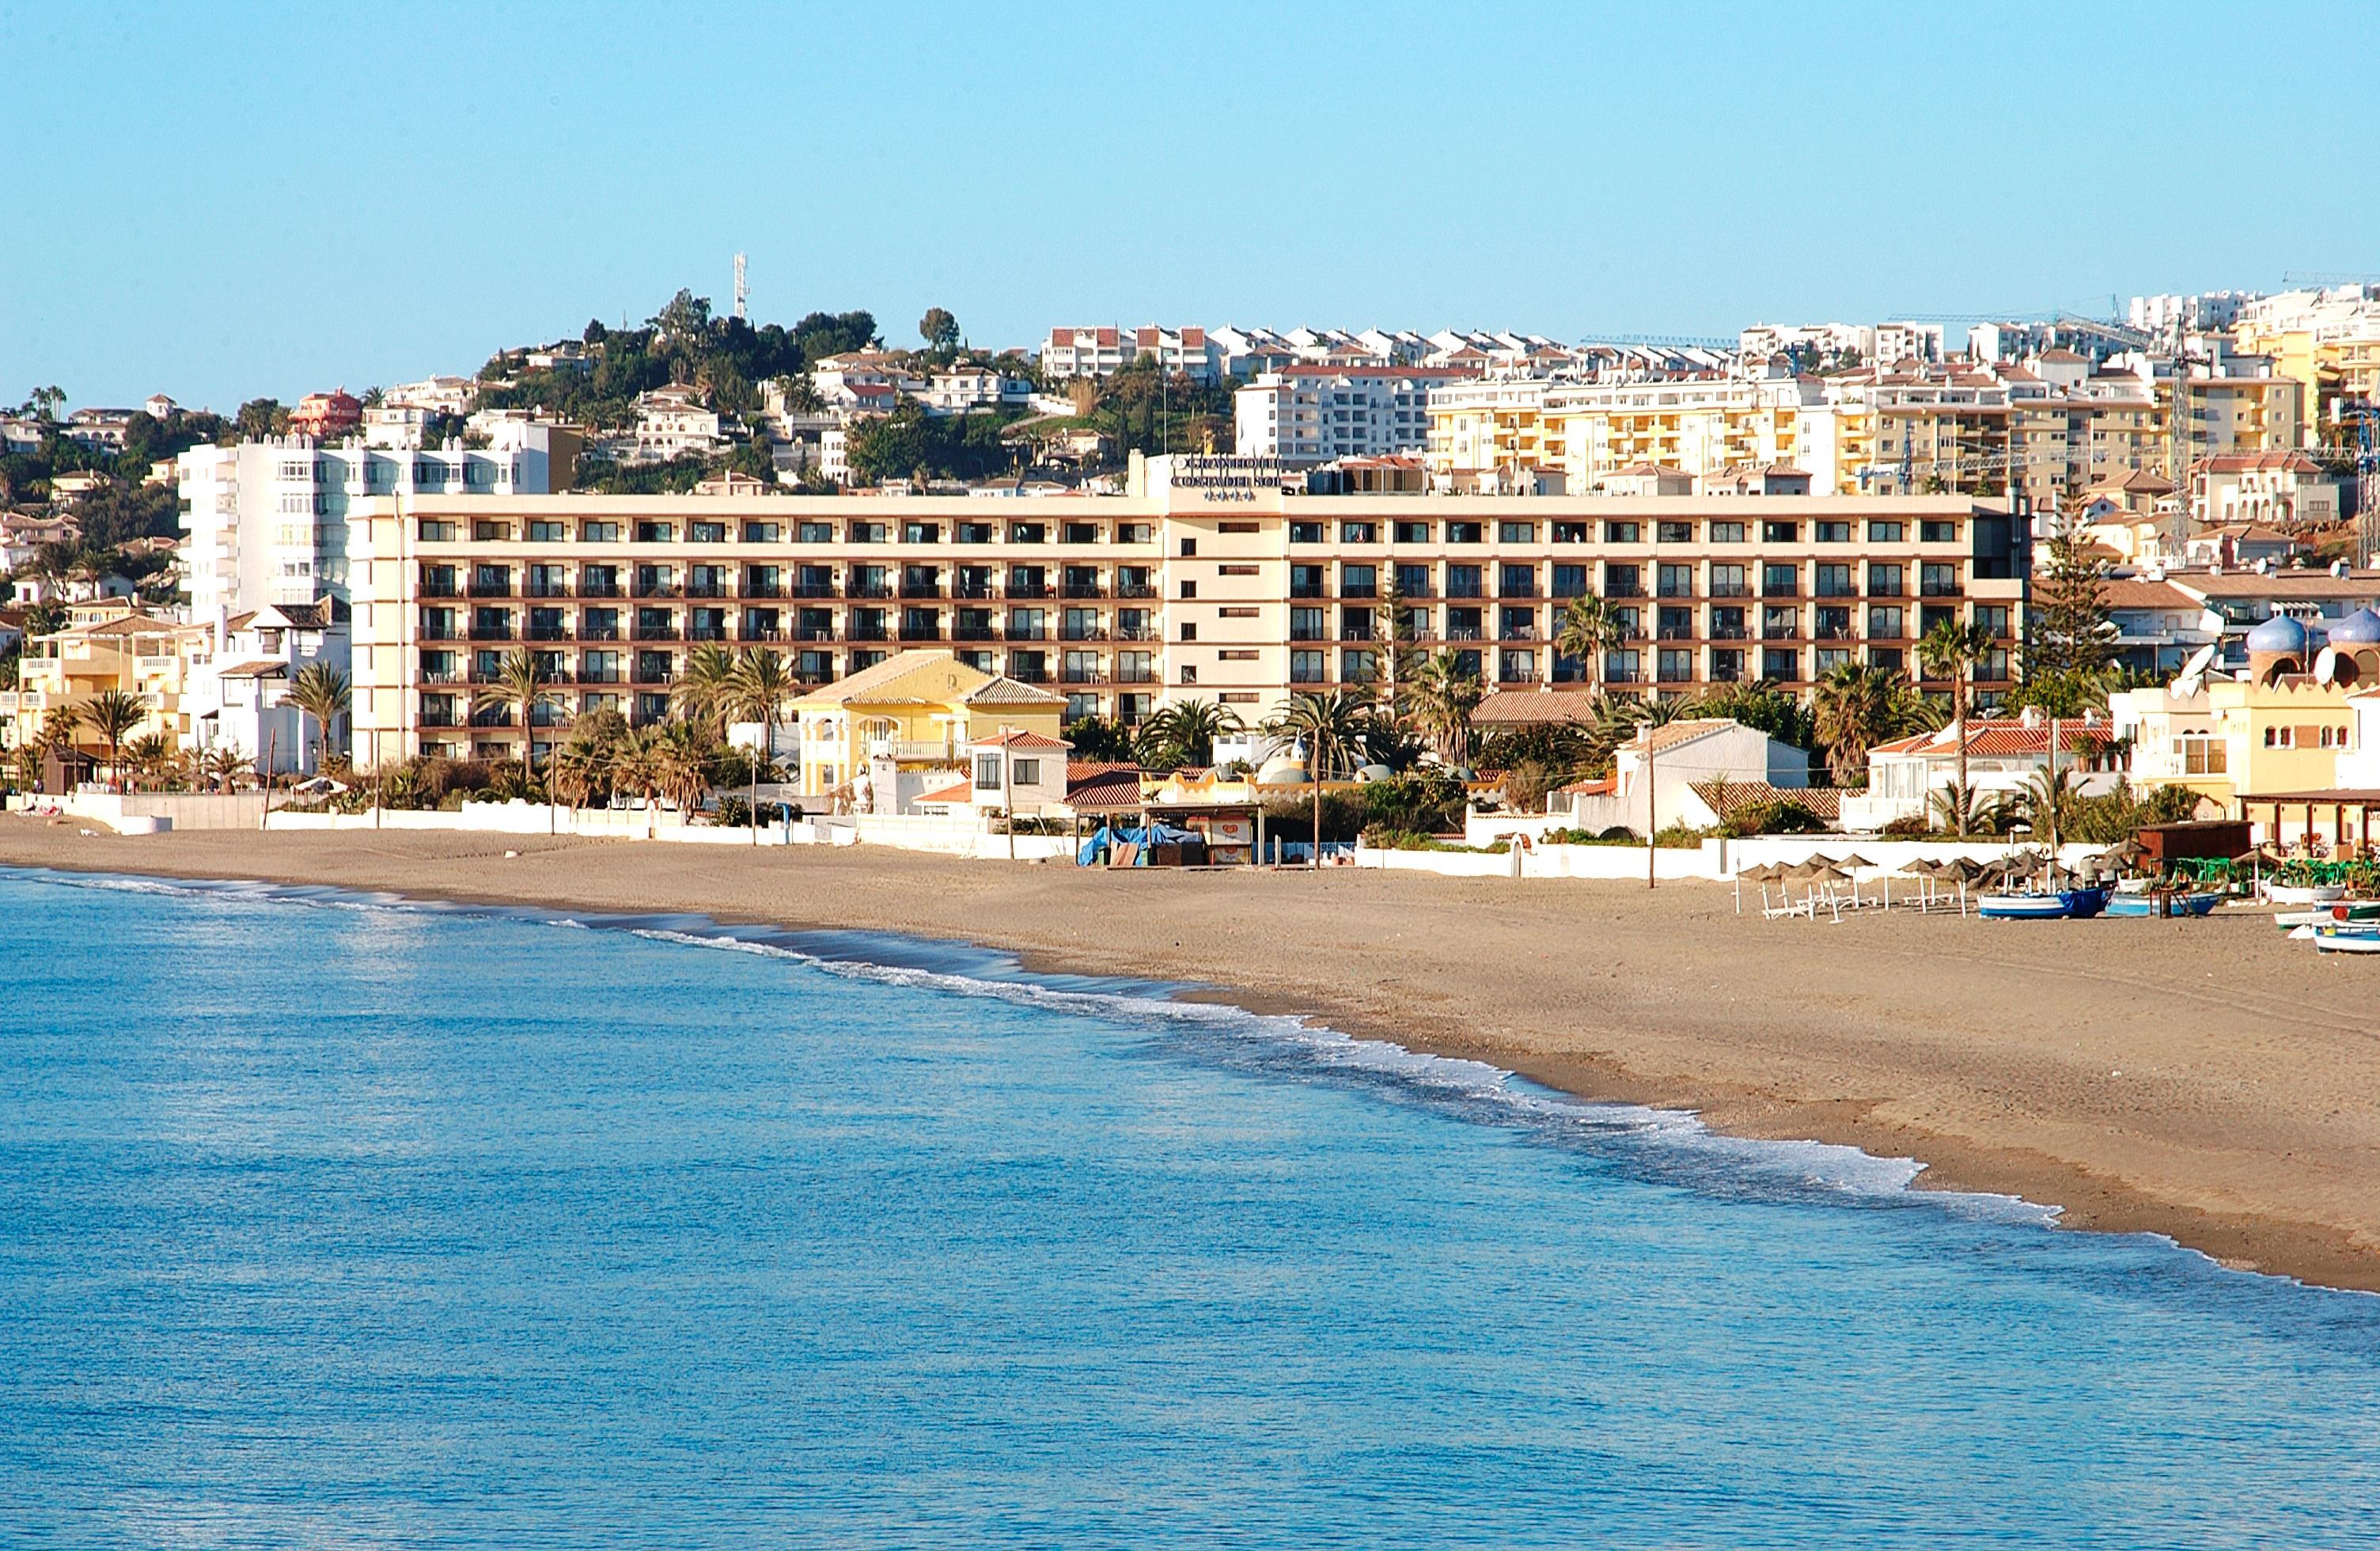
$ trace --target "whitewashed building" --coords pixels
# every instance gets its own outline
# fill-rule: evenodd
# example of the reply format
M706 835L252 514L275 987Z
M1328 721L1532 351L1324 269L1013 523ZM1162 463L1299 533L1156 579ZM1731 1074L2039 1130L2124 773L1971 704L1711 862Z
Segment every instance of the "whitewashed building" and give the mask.
M1430 391L1473 375L1463 369L1407 366L1340 367L1298 365L1264 374L1234 394L1234 449L1236 455L1274 458L1290 465L1310 467L1346 457L1422 453L1428 439L1428 398Z

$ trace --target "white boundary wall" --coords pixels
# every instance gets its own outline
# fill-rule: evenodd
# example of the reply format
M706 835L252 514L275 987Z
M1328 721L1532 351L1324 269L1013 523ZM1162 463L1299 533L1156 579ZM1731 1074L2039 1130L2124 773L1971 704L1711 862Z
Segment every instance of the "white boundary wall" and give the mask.
M1857 871L1862 880L1895 872L1915 859L1940 862L1962 858L1981 863L2002 859L2013 843L2005 840L1965 842L1855 841L1836 833L1813 836L1706 841L1695 848L1660 848L1655 864L1659 880L1731 882L1738 870L1773 864L1795 866L1821 854L1839 860L1856 854L1875 866ZM1461 852L1389 851L1358 845L1354 865L1387 870L1427 871L1445 876L1596 878L1642 882L1646 877L1646 849L1639 845L1547 845L1502 854ZM2060 859L2072 866L2103 848L2087 845L2061 846Z

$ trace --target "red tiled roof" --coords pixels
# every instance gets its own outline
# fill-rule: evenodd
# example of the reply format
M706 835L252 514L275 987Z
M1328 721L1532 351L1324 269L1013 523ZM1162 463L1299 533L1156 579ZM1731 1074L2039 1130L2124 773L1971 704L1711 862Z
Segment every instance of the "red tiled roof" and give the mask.
M1038 749L1063 749L1072 746L1062 740L1028 731L1010 730L970 740L970 747L1006 747Z
M920 794L915 801L926 803L961 802L967 799L971 789L969 782L963 780L936 792Z
M1486 696L1470 717L1475 725L1502 725L1585 724L1593 720L1593 698L1583 693L1568 693L1547 690L1497 690Z
M2034 726L2005 719L1971 719L1966 724L1966 752L1971 757L2000 757L2047 753L2049 728L2046 721ZM1938 730L1871 746L1871 754L1955 757L1959 749L1952 724ZM2109 724L2061 720L2058 723L2061 750L2070 749L2077 742L2102 745L2114 742L2115 733Z
M1136 808L1141 803L1141 771L1135 764L1125 762L1069 762L1068 772L1067 805L1079 810Z
M1777 802L1795 802L1824 821L1840 821L1841 792L1839 788L1780 788L1766 782L1714 781L1690 783L1690 787L1723 821L1742 808Z

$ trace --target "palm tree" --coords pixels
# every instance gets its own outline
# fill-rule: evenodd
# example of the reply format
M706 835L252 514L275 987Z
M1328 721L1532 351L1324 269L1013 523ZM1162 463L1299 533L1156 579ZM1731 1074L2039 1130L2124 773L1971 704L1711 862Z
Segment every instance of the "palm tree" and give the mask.
M1171 703L1151 715L1140 730L1135 756L1143 766L1150 769L1208 765L1214 761L1214 742L1244 729L1238 713L1218 703L1192 698Z
M179 761L172 737L162 732L152 732L133 740L126 748L127 762L140 780L153 782L165 777Z
M531 721L539 700L551 681L538 655L525 647L514 649L502 660L494 678L476 689L471 699L474 712L508 712L517 706L521 716L523 769L533 776L535 771Z
M1816 740L1826 747L1829 777L1838 787L1854 784L1865 770L1868 751L1875 744L1928 730L1934 723L1933 709L1914 690L1904 674L1870 666L1844 663L1833 668L1812 693L1813 727Z
M1464 763L1469 749L1470 718L1485 695L1479 677L1451 650L1442 650L1418 663L1409 687L1414 717L1428 736L1442 764L1457 768Z
M110 769L120 779L120 746L123 739L146 720L150 710L140 696L113 687L93 697L82 706L83 716L93 732L108 744Z
M1599 682L1606 654L1627 637L1620 613L1597 595L1586 591L1572 599L1563 611L1557 625L1553 645L1559 654L1580 658L1590 684Z
M197 768L201 779L215 785L219 793L229 794L233 781L250 764L249 755L235 743L225 743L212 745L200 754Z
M699 810L709 785L707 750L698 723L678 722L661 729L653 742L654 781L661 794L677 806L683 818Z
M763 730L762 741L750 764L748 806L753 844L758 846L760 826L757 805L757 782L761 766L771 761L773 746L773 728L785 703L798 688L781 654L764 646L747 651L737 664L728 695L729 705L738 718L759 721Z
M1963 624L1953 618L1941 620L1918 641L1916 649L1921 666L1928 674L1951 681L1953 702L1953 733L1957 745L1957 783L1962 791L1969 788L1967 742L1963 732L1968 702L1967 689L1971 670L1988 656L1995 645L1989 632L1980 625Z
M557 751L550 762L547 782L549 792L555 801L570 806L576 814L593 794L604 772L605 756L597 745L576 737Z
M613 757L611 773L614 786L634 791L639 795L648 817L648 838L652 838L659 794L662 784L660 728L645 727L631 730Z
M296 708L304 716L313 716L320 728L318 767L327 764L332 754L334 729L337 719L347 711L352 701L348 677L322 662L314 662L300 670L294 677L283 699Z
M48 709L44 713L35 743L41 757L59 757L63 769L68 756L73 752L78 735L85 719L85 707L78 702Z
M698 645L688 653L685 667L673 688L673 699L679 715L686 720L704 723L716 737L724 738L726 716L738 665L732 650L718 642Z
M1314 789L1314 865L1319 866L1322 820L1321 799L1323 782L1351 768L1351 758L1360 758L1378 709L1367 691L1338 688L1324 694L1293 696L1277 707L1267 731L1296 736L1305 744L1307 771Z

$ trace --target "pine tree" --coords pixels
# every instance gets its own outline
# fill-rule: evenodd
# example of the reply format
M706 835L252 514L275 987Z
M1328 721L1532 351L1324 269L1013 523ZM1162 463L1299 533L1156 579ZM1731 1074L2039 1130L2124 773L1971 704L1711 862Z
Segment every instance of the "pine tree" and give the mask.
M2037 568L2027 614L2024 673L2027 682L2044 678L2073 680L2102 673L2112 662L2114 627L2106 598L2107 564L2091 551L2083 526L2071 513L2045 542L2046 565Z

